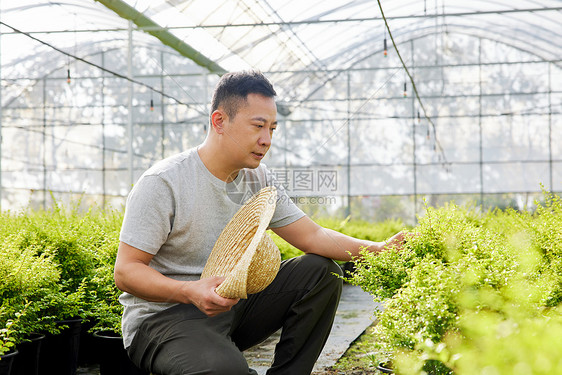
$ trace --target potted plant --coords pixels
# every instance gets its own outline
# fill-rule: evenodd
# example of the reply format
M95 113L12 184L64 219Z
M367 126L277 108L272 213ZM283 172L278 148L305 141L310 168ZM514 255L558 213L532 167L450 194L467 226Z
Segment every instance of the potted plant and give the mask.
M39 255L34 247L20 247L23 236L20 232L7 235L3 232L0 236L0 274L2 281L0 285L0 328L2 332L2 351L5 352L9 349L20 349L23 344L30 341L39 332L44 328L42 320L41 305L40 300L45 293L56 285L59 276L59 272L48 255ZM19 369L18 362L31 363L35 357L35 368L38 347L34 347L31 353L26 346L15 358L15 367ZM6 217L1 218L6 221Z
M15 349L19 354L13 358L12 369L12 375L34 375L38 373L39 365L39 356L42 340L46 337L39 333L42 327L37 305L33 301L28 301L23 304L14 299L2 300L3 304L0 308L0 320L5 321L6 317L13 316L13 319L9 319L5 322L3 332L9 334Z
M14 359L18 354L18 352L15 346L15 342L13 328L14 321L10 320L0 329L0 375L10 375L12 366Z
M46 336L40 358L40 366L50 373L72 374L76 371L78 358L81 326L83 320L89 316L89 309L87 304L88 280L93 272L94 258L89 243L88 233L90 229L87 216L80 214L75 210L65 211L56 204L52 210L46 211L27 212L24 220L26 225L20 229L16 243L21 252L33 249L37 258L49 259L50 264L58 271L56 283L45 289L32 300L41 312L42 331Z
M64 283L57 284L57 287L51 289L41 302L43 305L42 312L44 316L42 319L45 330L45 344L40 356L40 365L47 373L68 374L74 374L78 366L78 357L80 345L80 336L83 319L87 316L86 305L86 282L79 285L78 290L72 292L65 289Z
M0 374L5 375L10 375L13 361L18 352L15 346L18 340L19 335L19 331L18 327L21 313L16 313L13 319L7 319L5 322L1 323L0 334ZM4 312L5 309L3 305L0 309L0 316L7 316Z
M12 330L4 332L3 350L31 340L33 332L39 332L46 335L40 360L44 372L62 374L75 372L80 342L79 335L83 321L88 320L99 327L110 327L120 333L121 307L117 300L118 293L112 278L122 214L116 211L79 213L77 209L64 210L55 203L55 207L48 211L26 211L18 215L0 214L1 227L0 232L0 274L2 281L0 288L1 303L4 308L0 314L0 330L8 321ZM21 323L16 326L14 318L16 313L20 316ZM21 313L25 305L25 315Z
M93 311L97 318L95 326L90 330L94 331L94 338L98 341L99 353L100 375L143 375L147 373L140 370L131 362L125 349L123 343L121 328L121 319L123 311L123 306L119 303L118 298L121 293L116 286L113 277L113 262L99 266L96 276L91 280L97 286L95 290L97 303Z

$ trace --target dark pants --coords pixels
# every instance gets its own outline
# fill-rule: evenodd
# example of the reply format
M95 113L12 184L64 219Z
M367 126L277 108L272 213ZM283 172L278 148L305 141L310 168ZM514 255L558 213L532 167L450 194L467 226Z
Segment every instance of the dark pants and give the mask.
M240 375L257 374L250 368L241 352L261 342L282 327L280 339L276 347L272 366L266 374L282 374L299 375L310 374L330 332L342 289L342 281L334 273L341 275L341 268L331 260L315 255L305 255L282 262L280 270L273 283L262 292L252 295L246 300L241 300L231 311L209 318L194 306L181 304L149 317L141 325L128 349L129 355L135 364L143 369L159 375L213 374Z

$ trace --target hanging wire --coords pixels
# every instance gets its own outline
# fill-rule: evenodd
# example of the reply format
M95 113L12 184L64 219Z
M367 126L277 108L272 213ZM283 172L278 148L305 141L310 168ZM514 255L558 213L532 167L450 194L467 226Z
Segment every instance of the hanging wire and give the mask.
M413 90L420 106L423 111L424 116L428 121L432 128L434 134L435 146L435 150L440 152L444 163L448 163L444 153L444 150L440 143L438 139L435 125L429 116L421 99L414 81L397 47L390 29L381 4L380 0L377 0L378 5L387 30L393 46L408 77L412 85Z
M141 81L135 80L117 72L111 70L73 54L65 51L53 45L5 23L6 22L0 21L0 24L5 26L11 29L15 32L21 34L62 54L77 61L79 61L119 78L126 80L150 90L172 100L181 105L184 105L188 107L193 107L198 105L195 103L186 103L152 86ZM202 112L195 108L200 114L207 116L208 113ZM67 79L70 74L70 70L67 68Z

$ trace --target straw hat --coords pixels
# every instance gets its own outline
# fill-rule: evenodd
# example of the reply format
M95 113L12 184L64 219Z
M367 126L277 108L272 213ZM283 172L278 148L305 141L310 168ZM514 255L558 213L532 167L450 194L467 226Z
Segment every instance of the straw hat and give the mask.
M213 276L224 276L225 280L216 288L216 293L226 298L247 298L247 295L259 292L266 288L276 276L280 266L280 253L276 245L266 232L267 228L274 213L277 195L276 187L265 187L243 205L224 228L216 242L202 273L201 278Z

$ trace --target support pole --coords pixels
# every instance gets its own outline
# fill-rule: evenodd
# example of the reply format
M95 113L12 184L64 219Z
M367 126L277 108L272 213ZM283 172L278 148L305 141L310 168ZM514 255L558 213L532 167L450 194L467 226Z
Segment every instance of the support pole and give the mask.
M127 63L128 89L128 112L127 123L128 145L128 176L129 188L131 188L134 182L133 153L133 107L132 103L133 97L133 89L134 89L132 81L133 75L133 66L132 57L133 53L132 30L132 21L128 21L128 56Z
M1 38L2 33L0 28L0 214L2 210L2 196L3 198L2 192L3 194L2 185L2 139L3 141L2 134L2 127L3 123L2 112L2 87L1 83L2 77L1 51L1 42L2 36ZM0 11L0 21L1 19L1 9Z
M347 116L347 199L346 218L351 216L351 170L351 126L351 85L350 81L351 79L351 74L348 70L347 75L347 97L348 101Z
M107 175L106 166L106 153L107 147L106 143L105 116L105 74L106 73L102 72L101 85L101 106L102 114L101 119L101 123L102 153L102 204L102 208L105 209L107 202L107 184L106 173ZM101 63L104 68L105 66L105 53L106 52L102 51L101 56Z
M208 75L207 71L202 73L203 85L204 98L203 101L205 103L209 103L211 102L211 98L209 97L208 82ZM203 121L204 125L203 139L202 140L203 142L206 138L208 129L209 119L207 116ZM205 113L209 113L210 111L210 104L209 106L205 106Z
M416 145L416 140L415 117L415 98L412 94L412 117L413 121L412 130L412 139L413 151L412 155L413 159L413 179L414 201L414 222L417 222L418 204L417 178ZM412 77L414 73L414 49L413 40L410 40L410 45L412 61Z
M47 204L47 133L47 115L46 111L47 101L46 97L47 95L47 90L46 88L47 84L47 80L45 76L42 80L43 85L42 96L43 117L42 120L42 135L43 147L42 151L43 167L43 187L42 191L43 195L43 199L42 206L44 210L46 210Z
M553 178L553 167L552 144L552 88L551 71L551 67L552 63L548 62L548 101L549 105L548 122L548 130L549 128L548 137L549 167L549 191L552 192L554 191Z
M161 120L160 124L161 130L161 158L164 159L165 157L165 136L166 132L165 123L165 99L163 95L160 95L160 114ZM160 64L161 68L160 81L161 91L165 93L165 86L164 88L165 83L164 78L166 74L165 67L164 53L163 50L160 54Z
M478 50L478 56L479 78L479 112L478 116L479 138L479 161L480 183L480 206L482 210L484 207L484 191L483 154L483 139L482 116L482 96L483 92L482 87L482 39L479 39Z

